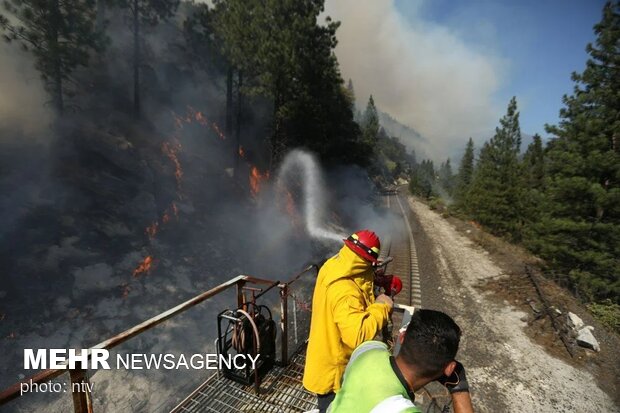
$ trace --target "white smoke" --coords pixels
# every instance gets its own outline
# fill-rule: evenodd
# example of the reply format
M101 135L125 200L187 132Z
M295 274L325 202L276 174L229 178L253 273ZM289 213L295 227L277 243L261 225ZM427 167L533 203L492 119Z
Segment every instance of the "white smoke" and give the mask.
M43 132L48 128L53 116L52 109L45 103L50 99L44 90L40 75L35 69L32 55L22 50L19 44L15 43L8 44L0 39L0 130L5 131L0 138L3 140L15 138L6 133L8 129L21 132L29 136Z
M284 159L278 172L277 185L282 186L286 186L295 172L301 172L304 204L305 225L308 233L311 237L340 242L346 237L325 227L325 213L324 186L320 168L313 156L301 150L297 150L290 151Z
M364 106L371 93L378 107L419 132L431 142L431 155L444 157L465 145L467 137L480 135L492 128L501 113L503 103L494 102L493 97L499 86L503 64L497 57L478 51L463 41L449 28L425 21L416 13L405 20L397 9L393 0L327 0L326 14L342 23L337 32L338 44L336 52L345 79L353 79L358 104Z

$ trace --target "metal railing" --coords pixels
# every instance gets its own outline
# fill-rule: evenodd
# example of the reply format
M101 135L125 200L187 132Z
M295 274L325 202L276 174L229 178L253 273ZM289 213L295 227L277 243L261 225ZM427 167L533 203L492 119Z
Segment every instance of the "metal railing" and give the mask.
M97 349L103 349L108 350L118 346L136 336L147 331L169 319L176 316L201 303L233 287L237 288L236 294L238 307L243 306L243 292L246 284L265 285L273 285L274 281L246 275L239 275L174 307L167 310L108 339L103 341L88 349L90 359L90 351ZM20 397L22 384L40 384L56 378L66 373L70 375L73 404L75 413L93 413L92 398L89 391L81 391L89 387L79 383L88 383L87 369L83 365L78 363L75 369L64 368L44 370L30 377L25 378L0 392L0 406ZM302 276L313 270L318 273L318 266L310 265L286 282L275 281L279 289L281 315L280 320L281 344L281 363L288 364L288 307L287 303L289 287Z

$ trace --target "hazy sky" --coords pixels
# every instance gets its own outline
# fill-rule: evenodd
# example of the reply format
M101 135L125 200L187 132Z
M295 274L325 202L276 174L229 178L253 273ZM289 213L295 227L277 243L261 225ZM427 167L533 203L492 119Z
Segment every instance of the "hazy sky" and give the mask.
M510 97L516 94L521 114L522 132L544 134L544 123L557 123L562 95L572 91L571 71L583 71L587 57L585 50L586 43L594 40L592 26L599 21L604 0L512 0L476 0L466 1L444 0L327 0L326 13L343 22L338 32L339 45L336 50L344 77L353 79L358 99L364 103L371 92L380 107L442 146L460 145L470 134L479 140L489 137L505 110Z

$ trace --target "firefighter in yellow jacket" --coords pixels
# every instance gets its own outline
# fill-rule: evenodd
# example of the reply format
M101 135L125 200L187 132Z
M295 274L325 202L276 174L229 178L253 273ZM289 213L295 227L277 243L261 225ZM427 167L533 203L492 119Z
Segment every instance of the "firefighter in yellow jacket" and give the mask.
M380 240L373 231L363 230L355 233L345 240L338 254L326 261L319 272L313 295L311 325L303 380L304 388L317 394L319 411L324 413L340 386L341 378L353 350L364 341L372 340L387 322L394 302L384 293L375 299L373 293L374 265L379 260Z

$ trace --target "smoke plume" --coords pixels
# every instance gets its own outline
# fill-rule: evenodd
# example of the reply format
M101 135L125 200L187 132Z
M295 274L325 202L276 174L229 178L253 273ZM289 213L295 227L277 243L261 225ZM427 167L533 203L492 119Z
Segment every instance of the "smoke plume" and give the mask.
M43 131L49 124L52 118L52 109L45 104L49 99L43 88L41 78L34 68L32 56L23 51L19 46L1 41L0 49L0 128L3 132L0 137L1 140L13 139L16 132L32 135Z
M464 145L467 136L476 136L488 130L498 117L500 106L496 105L493 98L501 79L501 63L498 58L478 51L460 39L449 28L425 21L416 13L406 21L398 11L393 0L378 1L366 0L329 0L326 5L326 14L342 23L336 34L339 42L336 51L345 80L350 77L354 83L358 106L363 106L371 93L380 109L389 113L403 123L414 128L430 141L429 155L445 157Z

